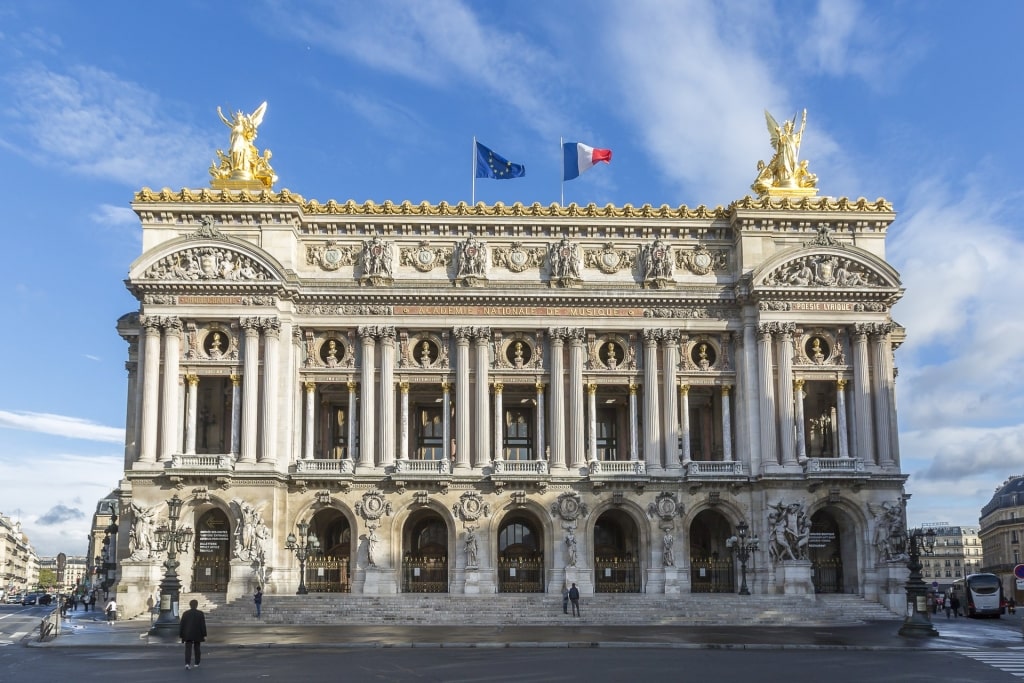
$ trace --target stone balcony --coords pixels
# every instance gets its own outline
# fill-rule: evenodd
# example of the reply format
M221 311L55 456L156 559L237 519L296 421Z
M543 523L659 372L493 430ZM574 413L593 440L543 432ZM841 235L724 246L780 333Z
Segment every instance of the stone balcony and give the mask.
M207 472L230 472L234 470L235 456L230 454L173 454L167 468L174 470L200 471Z
M864 463L861 459L848 458L810 458L803 464L805 474L811 477L846 476L853 474L862 475L866 474Z
M723 479L744 478L748 475L744 464L739 461L691 461L684 464L686 479Z
M301 474L307 479L351 477L354 472L354 462L349 459L300 459L295 462L295 474Z

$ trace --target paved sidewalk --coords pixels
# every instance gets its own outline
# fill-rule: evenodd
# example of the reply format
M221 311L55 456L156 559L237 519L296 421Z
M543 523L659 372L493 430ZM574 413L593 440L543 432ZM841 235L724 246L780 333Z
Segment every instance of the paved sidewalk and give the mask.
M216 625L206 642L211 646L282 648L391 648L408 647L425 648L578 647L732 649L935 650L1024 649L1020 626L1020 615L999 620L934 619L940 637L914 639L897 636L900 620L877 621L862 625L829 627L661 626L451 626L263 625ZM165 643L148 636L150 619L123 620L108 626L100 613L71 613L64 623L61 635L47 642L38 642L38 633L29 645L36 647L157 647L177 644L177 640Z

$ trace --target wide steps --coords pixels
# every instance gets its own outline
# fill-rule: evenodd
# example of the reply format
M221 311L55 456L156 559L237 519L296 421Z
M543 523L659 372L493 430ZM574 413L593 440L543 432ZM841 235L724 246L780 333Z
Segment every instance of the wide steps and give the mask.
M264 595L261 622L267 624L322 625L333 624L376 625L553 625L566 623L560 596L544 594L510 595L403 594L382 596L338 594L310 594L306 595ZM874 620L892 620L900 618L881 605L854 595L823 595L804 597L774 595L686 594L678 596L618 595L601 594L582 597L580 622L608 625L789 625L856 624ZM240 624L257 622L251 596L244 596L228 604L210 604L205 610L211 623ZM218 603L212 595L210 603Z

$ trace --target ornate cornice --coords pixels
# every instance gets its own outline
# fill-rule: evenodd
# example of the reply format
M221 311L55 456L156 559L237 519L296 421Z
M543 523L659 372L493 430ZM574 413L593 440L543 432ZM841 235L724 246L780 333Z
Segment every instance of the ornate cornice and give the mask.
M628 204L618 207L610 204L600 207L592 203L584 206L573 203L565 206L555 203L545 206L537 202L527 205L517 202L508 206L500 202L490 205L479 202L473 205L462 202L451 204L443 201L437 204L386 201L380 204L370 201L359 204L352 200L342 203L332 200L322 203L285 190L278 191L185 189L177 191L167 188L157 191L145 187L133 195L136 203L197 203L286 204L296 206L309 215L394 216L579 217L609 218L728 219L738 210L800 210L824 212L890 213L892 204L881 198L876 200L822 197L748 197L730 203L727 207L717 206L712 208L702 205L692 209L682 204L678 207L642 205L638 207Z

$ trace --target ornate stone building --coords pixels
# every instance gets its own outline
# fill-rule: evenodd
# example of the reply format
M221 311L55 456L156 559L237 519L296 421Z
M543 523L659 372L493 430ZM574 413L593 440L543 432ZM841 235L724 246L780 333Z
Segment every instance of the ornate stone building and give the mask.
M1022 549L1024 542L1024 476L1012 475L996 489L992 499L981 509L979 534L983 550L983 566L980 571L995 573L1000 576L1007 597L1013 596L1019 604L1024 603L1024 591L1017 590L1014 569L1018 564L1024 564Z
M684 593L737 590L739 569L725 542L743 520L762 541L746 569L753 590L763 593L847 592L892 605L902 604L905 475L900 470L894 390L894 351L904 336L889 314L902 292L898 274L885 260L885 233L896 216L888 202L814 197L809 181L717 208L320 202L269 187L223 154L210 189L139 191L132 205L143 227L143 249L125 281L140 307L117 322L128 347L127 440L120 506L118 600L128 612L143 609L163 573L159 536L171 495L185 499L181 522L196 530L179 568L186 589L238 596L262 581L272 593L295 592L301 567L285 541L303 522L315 547L302 577L309 590L382 594L405 592L558 592L570 580L588 592Z

